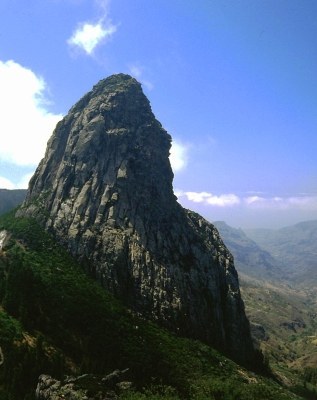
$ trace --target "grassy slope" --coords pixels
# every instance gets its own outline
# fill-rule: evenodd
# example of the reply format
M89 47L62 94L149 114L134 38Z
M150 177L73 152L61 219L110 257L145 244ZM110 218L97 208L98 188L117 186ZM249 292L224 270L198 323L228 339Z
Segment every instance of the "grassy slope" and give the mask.
M261 341L261 349L269 361L272 369L285 383L294 386L298 385L307 386L316 393L316 382L307 376L306 372L316 370L313 375L317 375L316 365L317 359L317 319L315 303L310 293L300 289L295 289L289 286L278 283L274 284L267 281L261 281L244 277L241 281L241 290L244 300L248 317L251 322L262 325L266 333L265 339ZM303 380L312 381L313 386Z
M130 368L130 378L137 388L152 386L160 389L162 385L172 387L173 395L130 394L125 398L166 398L260 400L297 398L271 380L256 375L245 370L202 343L178 337L132 314L94 281L87 277L75 261L47 234L32 220L14 218L12 213L0 218L0 231L4 229L12 235L0 253L0 298L2 307L0 311L0 345L5 362L0 367L0 399L32 399L38 375L45 372L59 379L63 374L92 373L103 375L117 369Z
M315 384L312 391L316 391L317 364L317 316L316 312L317 292L315 285L316 261L312 262L315 255L316 221L310 221L276 231L270 230L261 230L247 231L253 233L252 237L273 254L275 258L265 251L259 245L248 238L242 230L233 228L220 221L216 224L226 244L234 256L240 279L241 289L248 317L254 327L253 332L260 342L263 351L268 359L273 370L286 382L290 384L303 384L303 378ZM295 275L295 270L298 276L306 277L301 285L293 279ZM308 272L314 269L314 273Z

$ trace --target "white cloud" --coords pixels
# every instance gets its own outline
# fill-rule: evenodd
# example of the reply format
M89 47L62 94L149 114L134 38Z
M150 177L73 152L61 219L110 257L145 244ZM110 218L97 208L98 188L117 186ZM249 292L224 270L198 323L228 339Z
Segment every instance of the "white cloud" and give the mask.
M111 38L118 28L109 21L101 20L95 24L93 24L86 22L82 24L77 28L73 34L69 40L68 38L68 44L79 48L83 50L86 54L90 55L94 52L95 48L99 45L104 41Z
M94 2L98 8L101 15L96 23L92 23L87 21L80 23L77 28L73 33L71 37L67 41L67 43L75 48L82 50L88 55L93 55L95 48L101 44L110 39L117 30L117 26L113 24L108 15L110 0L95 0Z
M278 196L270 197L250 196L243 199L246 205L254 208L287 209L317 209L317 196L311 196L307 195L305 196L296 196L282 197Z
M257 204L262 203L265 201L265 198L255 195L254 196L250 196L245 198L244 200L247 205Z
M0 175L0 188L3 189L14 189L15 187L14 183L7 179L8 178L2 177Z
M213 195L207 192L185 192L184 194L187 198L189 200L198 203L207 202L205 201Z
M22 166L36 166L44 154L47 141L51 134L56 124L63 116L50 113L47 109L48 102L45 98L45 93L47 86L43 78L39 77L32 71L11 60L6 62L0 61L0 107L1 111L0 126L0 160Z
M34 173L30 173L23 176L22 177L19 182L15 184L10 180L4 177L0 176L0 188L3 189L25 189L28 187L28 183L31 178L33 174Z
M317 210L317 196L314 195L281 197L281 196L264 197L255 195L246 197L240 197L235 194L223 194L217 195L207 192L197 192L177 190L174 194L179 198L185 198L189 201L209 206L222 207L227 207L238 206L251 209L260 209L281 210L285 209L310 210Z
M204 192L190 192L176 191L175 194L178 197L186 197L190 201L197 203L202 203L206 205L214 206L219 207L229 207L237 205L241 202L240 198L234 194L229 194L213 195L212 193Z
M176 172L180 171L186 168L188 160L188 146L181 143L179 141L173 140L172 142L172 146L170 152L170 161L173 171Z
M240 198L234 194L223 194L219 196L213 195L206 199L207 203L214 206L218 206L223 207L232 206L240 204Z

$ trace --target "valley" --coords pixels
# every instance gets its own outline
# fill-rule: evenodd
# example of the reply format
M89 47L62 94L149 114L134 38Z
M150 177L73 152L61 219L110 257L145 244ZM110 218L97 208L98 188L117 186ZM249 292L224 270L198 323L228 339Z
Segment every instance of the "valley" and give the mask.
M235 263L238 269L242 293L253 336L258 343L271 367L281 380L288 385L303 385L306 379L316 374L317 356L317 315L316 311L317 295L315 278L316 262L314 257L316 246L315 236L317 231L316 221L309 221L276 231L262 230L244 231L230 227L221 221L215 223L235 258ZM305 382L314 392L316 381L312 379L312 384ZM259 260L258 264L253 260Z

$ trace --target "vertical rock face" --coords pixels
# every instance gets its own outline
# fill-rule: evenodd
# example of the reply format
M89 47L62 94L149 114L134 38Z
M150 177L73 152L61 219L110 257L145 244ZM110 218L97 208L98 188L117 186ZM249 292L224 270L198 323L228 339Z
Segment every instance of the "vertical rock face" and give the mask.
M184 209L178 204L172 188L173 175L169 161L171 138L154 116L139 83L128 75L118 74L101 81L72 108L69 113L57 126L48 144L46 153L30 183L28 194L19 215L35 217L81 260L104 286L120 298L132 309L182 334L203 340L223 350L240 361L245 362L252 358L253 352L248 323L240 295L237 275L231 255L224 245L215 227L197 214Z

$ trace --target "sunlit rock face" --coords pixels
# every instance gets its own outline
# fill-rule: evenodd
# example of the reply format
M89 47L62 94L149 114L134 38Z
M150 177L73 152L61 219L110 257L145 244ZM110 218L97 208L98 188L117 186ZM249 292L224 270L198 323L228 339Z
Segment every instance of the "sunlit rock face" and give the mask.
M8 237L8 234L6 230L1 230L0 233L0 252L4 246L6 241L7 241Z
M26 200L18 215L32 216L56 236L94 275L102 284L133 310L183 335L201 339L221 349L240 361L246 362L253 357L253 352L248 323L240 295L237 275L231 255L223 243L215 227L197 214L182 208L173 193L172 181L173 175L169 160L171 137L154 117L149 102L137 81L128 75L118 74L101 81L72 108L67 115L57 126L48 144L46 153L31 181Z

